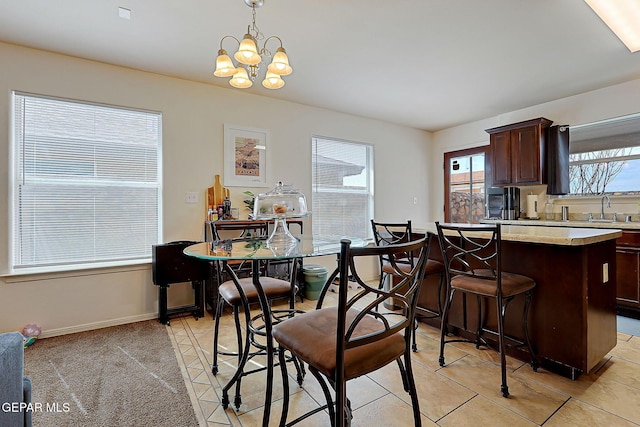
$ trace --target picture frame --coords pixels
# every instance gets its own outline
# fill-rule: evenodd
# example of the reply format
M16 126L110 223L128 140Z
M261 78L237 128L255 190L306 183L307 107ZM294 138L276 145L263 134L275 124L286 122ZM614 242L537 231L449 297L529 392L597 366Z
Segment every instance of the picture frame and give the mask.
M224 124L224 186L259 187L269 187L270 183L269 156L270 134L268 129L257 128L228 124Z

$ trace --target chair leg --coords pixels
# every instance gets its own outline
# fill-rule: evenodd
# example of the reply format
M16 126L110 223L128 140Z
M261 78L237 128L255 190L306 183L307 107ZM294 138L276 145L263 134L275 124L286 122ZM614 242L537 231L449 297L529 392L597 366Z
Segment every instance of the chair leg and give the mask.
M309 370L316 379L321 387L327 404L327 409L329 413L330 422L332 427L336 426L336 409L334 405L333 399L326 381L322 374L320 374L317 370L310 366Z
M382 265L380 265L381 272L380 272L378 288L379 290L382 289L383 289L385 277L385 273L382 272Z
M530 338L528 327L528 317L531 300L532 293L533 292L529 291L525 293L525 304L523 316L523 326L525 338L531 357L531 366L534 372L537 372L538 368L537 358L536 358Z
M282 346L279 346L278 354L280 367L281 371L283 392L283 402L281 415L280 422L279 426L285 426L288 414L289 400L289 385L287 369L286 367L285 350ZM292 357L297 358L296 356L292 354Z
M406 376L406 371L402 362L399 358L396 361L399 367L400 374L403 382L403 387L406 392L410 392L409 388L410 386L407 381Z
M219 329L219 325L222 314L224 303L224 301L219 295L216 302L215 315L214 335L213 340L213 356L212 371L213 375L217 375L219 371L218 364L218 345Z
M297 373L297 377L296 379L299 386L302 386L306 372L305 373L304 362L301 360L296 356L292 356L292 359Z
M411 355L409 351L405 351L404 357L405 363L405 372L406 380L404 379L402 380L408 384L408 390L406 390L409 394L411 399L413 411L414 419L414 427L421 427L421 417L420 413L418 397L412 370Z
M442 289L444 282L444 274L440 273L437 296L438 309L438 313L439 313L441 317L443 312L442 293Z
M336 427L344 427L350 424L348 418L350 414L348 408L347 404L346 387L346 381L342 380L337 380L335 386L336 403L335 406L335 423Z
M496 302L497 310L497 317L499 340L499 349L501 365L501 378L502 382L501 387L501 392L504 397L509 397L509 392L507 382L506 363L506 359L504 337L504 318L506 307L503 303L502 298L498 298Z
M454 296L455 290L452 289L449 294L444 307L441 320L441 340L440 347L439 366L445 366L444 349L445 343L445 333L447 329L448 314L451 303Z
M412 350L413 352L417 352L416 333L417 327L418 329L417 319L414 319L414 326L412 329Z
M480 295L476 295L478 310L477 324L476 337L476 349L479 349L481 341L481 332L484 324L483 319L482 300Z
M443 311L442 293L442 289L444 282L444 275L441 273L439 276L439 280L437 292L437 313L427 318L435 318L442 317ZM416 315L415 324L414 331L413 329L412 336L413 341L412 344L412 351L416 352L418 351L416 339L416 332L418 328L419 323L418 322L418 315Z
M243 357L242 355L243 353L241 349L243 348L242 341L242 333L239 315L239 307L234 305L234 317L237 337L238 353L238 368L240 371ZM235 395L234 402L236 409L239 409L241 402L241 398L240 391L241 385L242 375L237 378Z
M240 380L244 372L244 367L249 357L250 345L249 334L245 333L245 341L244 346L241 341L242 339L241 335L238 335L238 358L239 362L235 374L223 388L222 393L222 404L224 409L227 409L229 404L228 392L230 388ZM234 306L234 317L236 320L236 326L238 334L240 334L239 325L239 308ZM245 323L248 325L250 321L250 312L247 306L244 311L245 315ZM235 405L240 407L240 404Z

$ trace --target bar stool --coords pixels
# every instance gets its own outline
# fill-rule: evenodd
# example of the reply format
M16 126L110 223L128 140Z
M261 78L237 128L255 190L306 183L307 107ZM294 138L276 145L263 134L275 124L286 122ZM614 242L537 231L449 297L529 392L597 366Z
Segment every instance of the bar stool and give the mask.
M425 264L424 281L430 276L439 275L439 280L437 290L437 310L418 305L416 308L415 317L416 323L412 333L412 350L417 353L416 330L418 326L417 322L420 318L424 319L441 317L442 311L442 292L444 281L444 266L441 262L428 258ZM411 220L407 220L406 223L384 223L371 220L374 238L377 246L383 246L407 242L414 240L412 230ZM380 267L380 276L379 289L383 288L385 280L393 280L394 274L394 269L391 265L390 260L388 255L381 255L379 259ZM411 253L402 255L395 260L402 270L409 271L413 265L414 261L414 257ZM432 233L427 233L430 241L437 237Z
M448 296L445 305L442 318L439 366L445 366L444 349L446 343L468 341L463 339L445 339L449 310L454 296L457 291L476 296L478 304L478 325L474 342L477 348L482 345L492 348L483 335L498 335L498 351L500 355L502 381L501 392L504 397L509 397L506 369L505 341L509 341L511 347L527 346L531 357L531 367L537 372L537 360L530 339L528 329L528 316L531 300L532 292L536 285L534 280L525 276L503 271L501 265L501 233L500 224L485 225L481 224L442 224L436 222L438 237L444 261ZM509 303L519 294L524 294L525 300L522 318L522 327L525 339L521 340L505 334L504 327L504 320ZM496 300L497 332L485 327L481 300L490 298Z

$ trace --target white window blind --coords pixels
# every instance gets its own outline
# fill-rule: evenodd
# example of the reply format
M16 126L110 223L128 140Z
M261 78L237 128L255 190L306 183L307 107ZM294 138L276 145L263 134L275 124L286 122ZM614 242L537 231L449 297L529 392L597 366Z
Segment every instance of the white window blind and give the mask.
M371 237L371 227L370 223L373 213L373 147L368 144L357 143L325 138L315 137L312 140L312 214L313 233L315 237L338 236L348 236L366 238Z
M159 162L161 142L161 114L18 93L14 93L12 148L14 152L12 218L12 270L55 267L88 264L115 263L150 259L151 246L159 241L159 212L161 189Z

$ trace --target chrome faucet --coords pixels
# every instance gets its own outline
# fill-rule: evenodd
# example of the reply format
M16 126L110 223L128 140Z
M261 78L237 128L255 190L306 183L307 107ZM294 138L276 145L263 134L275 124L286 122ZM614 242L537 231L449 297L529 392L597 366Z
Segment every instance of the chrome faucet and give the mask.
M604 206L604 202L606 198L607 204L607 208L609 208L611 207L610 203L610 199L609 195L604 194L602 197L601 202L601 208L600 219L605 219Z

